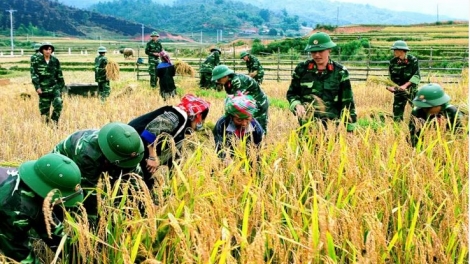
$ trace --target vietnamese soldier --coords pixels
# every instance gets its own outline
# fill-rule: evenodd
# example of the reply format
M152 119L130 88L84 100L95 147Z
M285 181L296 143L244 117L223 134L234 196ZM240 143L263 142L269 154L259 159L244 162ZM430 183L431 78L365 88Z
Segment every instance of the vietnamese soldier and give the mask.
M98 51L99 55L95 58L95 67L94 65L95 73L95 80L98 84L98 94L102 102L106 100L109 97L110 93L110 81L107 79L106 74L106 66L108 62L108 60L104 53L108 52L104 46L100 46L97 51Z
M290 105L290 110L297 116L300 126L312 120L319 120L325 127L328 120L341 120L343 113L347 115L345 121L348 132L354 130L357 117L356 116L355 105L348 72L346 68L340 64L330 59L330 53L332 48L336 46L328 34L321 32L313 33L309 38L305 51L310 52L312 59L298 64L295 69L292 75L292 79L286 95L288 101Z
M246 66L248 70L248 75L254 79L261 85L263 80L264 74L264 70L259 60L253 55L245 51L243 51L240 56L240 58L244 60L246 62Z
M421 136L421 129L425 123L430 123L433 121L437 122L440 127L447 129L448 132L453 133L459 132L462 128L463 116L461 112L456 107L449 103L450 101L450 96L444 92L443 88L439 84L431 83L425 85L418 89L415 97L412 102L414 107L411 113L411 118L409 124L410 138L410 142L413 147L416 146Z
M42 56L42 53L40 51L41 43L36 43L35 45L34 43L34 47L35 53L30 57L31 67L33 63L33 61L34 61L36 57L41 56Z
M389 67L389 73L390 79L398 85L398 87L386 87L387 90L394 93L393 112L395 122L403 121L403 116L407 102L411 104L411 101L414 97L417 91L417 87L421 80L418 59L414 56L406 53L410 50L405 41L399 40L394 42L393 46L391 48L394 54L394 58L390 60Z
M148 70L150 75L150 87L155 88L157 84L157 76L156 69L160 61L159 55L163 50L163 48L161 43L159 39L159 33L155 31L151 33L151 39L146 45L145 52L148 56L148 62L149 66Z
M86 191L94 193L93 190L97 185L100 177L103 173L108 173L110 182L114 183L121 174L125 174L131 172L139 172L139 162L143 159L144 147L139 135L135 129L125 124L117 122L111 122L99 129L80 130L73 133L56 145L52 152L59 153L68 157L74 161L80 169L82 176L82 185ZM85 199L85 206L89 215L93 215L96 211L96 199Z
M35 58L38 58L32 63L31 76L34 87L39 96L39 111L45 122L49 123L51 119L57 127L58 122L63 106L61 94L65 84L62 71L59 60L51 54L54 52L54 47L49 41L41 44L40 51L43 55ZM51 104L53 108L52 114L50 114Z
M220 85L223 87L228 95L235 95L239 91L244 94L252 96L256 102L257 110L253 116L261 125L265 133L267 133L268 115L269 102L267 96L256 81L252 78L246 75L234 73L234 71L230 69L225 65L220 65L215 67L212 73L212 81L216 81Z
M220 60L221 50L217 48L214 48L210 49L210 53L211 52L204 62L201 64L199 72L200 72L200 85L199 83L200 88L206 88L215 89L215 83L211 80L212 76L212 70L217 66L220 64Z
M64 234L62 221L63 217L60 211L52 209L53 224L45 222L43 207L44 200L52 190L56 190L51 198L50 205L61 205L70 208L83 201L83 193L80 185L81 177L79 168L72 160L62 155L50 153L43 156L37 160L29 161L22 163L19 168L0 168L0 219L0 253L16 261L23 263L42 263L33 249L33 241L38 238L45 242L52 250L56 250ZM48 233L46 225L50 225L52 228Z

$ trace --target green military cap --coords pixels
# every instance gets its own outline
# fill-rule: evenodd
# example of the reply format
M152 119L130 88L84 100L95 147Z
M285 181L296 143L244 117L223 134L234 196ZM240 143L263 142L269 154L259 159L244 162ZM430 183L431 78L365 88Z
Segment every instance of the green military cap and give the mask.
M150 36L153 37L159 37L160 36L158 32L157 31L153 31Z

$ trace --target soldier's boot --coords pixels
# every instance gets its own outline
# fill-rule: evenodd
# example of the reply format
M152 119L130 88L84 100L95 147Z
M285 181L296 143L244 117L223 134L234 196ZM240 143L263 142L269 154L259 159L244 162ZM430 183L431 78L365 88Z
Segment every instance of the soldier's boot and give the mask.
M150 78L150 86L153 88L157 87L156 86L157 80L156 82L156 77L155 75L151 75Z

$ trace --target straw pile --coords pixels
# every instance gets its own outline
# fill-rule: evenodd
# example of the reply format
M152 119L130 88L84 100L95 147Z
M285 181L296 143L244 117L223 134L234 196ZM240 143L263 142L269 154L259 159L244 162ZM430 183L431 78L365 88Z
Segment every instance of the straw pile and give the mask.
M176 60L174 64L175 69L177 74L181 75L182 76L189 76L194 77L195 73L195 71L190 65L185 62L180 60Z
M106 78L109 80L115 81L119 79L120 75L120 71L118 63L117 63L113 61L108 61L108 62L105 68L106 72Z

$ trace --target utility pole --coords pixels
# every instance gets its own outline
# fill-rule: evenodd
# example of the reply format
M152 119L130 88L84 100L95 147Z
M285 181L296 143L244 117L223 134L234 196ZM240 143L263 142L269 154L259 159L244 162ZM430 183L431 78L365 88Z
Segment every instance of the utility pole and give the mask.
M439 22L439 6L437 3L437 22Z
M13 55L14 46L13 37L13 15L12 17L13 12L15 12L18 10L14 10L10 9L11 10L5 10L10 13L10 30L11 46L11 55Z
M142 28L142 47L144 44L144 24L141 24Z

